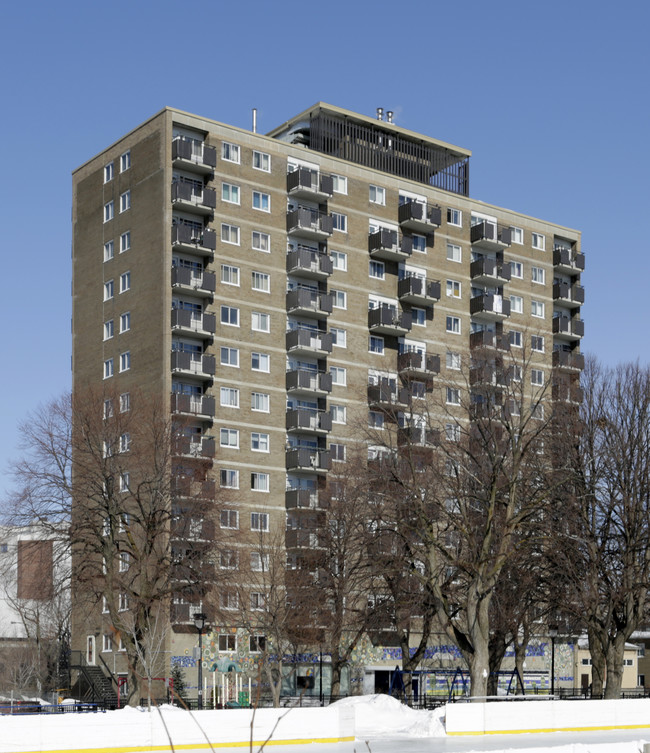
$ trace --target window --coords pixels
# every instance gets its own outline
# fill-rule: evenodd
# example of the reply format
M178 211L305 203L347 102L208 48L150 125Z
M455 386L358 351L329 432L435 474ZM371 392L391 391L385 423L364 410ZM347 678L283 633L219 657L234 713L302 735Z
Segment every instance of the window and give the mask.
M120 293L124 293L130 289L130 272L125 272L120 275Z
M342 367L330 366L330 372L332 379L332 384L342 386L346 386L346 369Z
M385 264L382 262L370 260L369 263L369 276L381 280L385 279Z
M543 385L544 381L544 371L539 369L531 369L531 383L534 385Z
M445 435L447 440L450 441L456 442L460 441L460 427L456 424L450 423L446 423L445 428Z
M253 270L251 278L251 285L252 289L261 292L270 293L270 274L254 271Z
M114 166L113 161L104 166L104 183L108 183L113 179L114 175Z
M450 387L446 387L446 402L449 404L460 405L460 394L459 389Z
M236 245L240 245L240 230L238 226L230 225L222 222L221 227L221 238L222 242Z
M511 232L511 242L517 244L521 245L524 241L523 229L513 226L510 228Z
M113 405L113 401L110 397L104 400L104 404L103 417L105 420L111 418L114 414Z
M269 434L267 433L251 432L251 450L259 452L269 452Z
M127 232L122 233L120 237L120 254L130 249L131 245L131 235L130 231L125 231Z
M514 278L523 279L523 264L520 262L516 262L512 261L514 262L510 262L511 266L511 277Z
M348 190L347 183L347 177L334 174L332 174L333 186L333 192L343 194L347 194Z
M531 350L544 353L544 336L532 335L531 338Z
M234 570L238 568L238 552L231 550L221 550L219 559L221 569L227 569Z
M461 330L461 322L459 317L451 316L446 316L446 331L452 333L456 334L460 334Z
M102 598L102 613L107 614L105 613L109 613L108 601L105 595ZM8 545L2 545L2 547L6 547L3 549L0 548L0 551L7 551L6 546ZM106 530L106 525L105 528L104 535L108 535L107 531Z
M377 336L369 336L369 352L384 355L384 338Z
M251 395L251 410L260 412L264 412L268 413L270 409L270 399L269 394L265 393L253 392Z
M378 411L369 411L368 418L368 423L369 427L380 430L384 428L384 423L385 417L383 413Z
M457 209L447 208L447 224L457 226L462 226L462 211Z
M342 271L347 271L347 254L343 252L332 250L330 253L330 257L332 261L333 268Z
M252 165L254 169L261 170L267 172L271 172L271 159L269 154L253 150L252 159Z
M544 318L545 314L545 306L544 302L537 301L532 299L531 304L531 315L540 318Z
M239 164L240 162L240 146L232 143L226 142L222 142L222 158L227 161L233 162Z
M252 571L260 572L264 571L268 572L269 566L269 555L263 555L257 551L252 551L250 554L250 567Z
M270 196L269 194L256 191L253 191L252 196L252 207L261 211L270 212Z
M112 652L112 638L111 634L103 634L102 652Z
M332 461L345 461L346 457L346 445L338 443L330 443L329 448L330 453Z
M341 213L333 212L331 214L333 222L333 229L339 231L347 233L347 215Z
M239 489L239 471L231 469L220 469L220 486L224 488ZM226 525L224 522L224 517L223 513L230 514L234 514L235 518L234 519L236 524L237 518L237 512L225 510L227 511L222 511L221 522L222 527L229 527L236 528L238 525Z
M333 346L343 348L347 348L347 332L345 329L334 327L330 327L330 333L332 337L332 342Z
M371 185L369 187L369 202L381 205L385 205L385 188Z
M412 234L412 250L415 252L426 253L427 244L426 237L422 235Z
M130 330L130 312L126 312L120 315L120 333L124 333Z
M460 353L447 351L446 356L446 365L447 369L456 370L460 370L461 366L461 357Z
M223 365L235 367L239 367L239 349L222 346L220 349L220 361L221 365Z
M240 186L224 182L222 184L222 200L225 202L231 203L239 205L240 203Z
M121 155L120 160L120 172L124 172L131 167L131 158L130 149Z
M462 250L460 246L453 244L447 244L447 260L460 263L462 260Z
M266 253L270 253L270 235L266 233L258 231L252 231L252 248L255 250L261 251Z
M113 320L110 320L104 323L104 335L103 339L106 340L111 339L114 335L114 331Z
M269 480L269 473L252 472L251 475L251 490L263 492L269 492L270 481Z
M220 526L223 528L238 529L239 525L238 517L239 513L234 510L229 510L227 509L220 512ZM235 474L237 484L226 488L238 488L238 471L228 471L228 473ZM226 486L223 482L221 486Z
M515 330L510 330L509 335L509 341L511 346L518 347L522 347L522 332Z
M426 310L422 308L415 307L411 307L412 325L415 326L426 326Z
M446 282L446 296L456 298L461 298L461 282L454 280L449 280L449 278Z
M220 594L220 605L222 609L234 610L239 608L238 595L236 591L222 591ZM233 640L236 637L232 636Z
M533 232L532 235L532 244L533 248L540 250L545 250L545 236L541 234Z
M251 530L256 531L269 532L269 513L252 512L251 515Z
M120 213L123 213L131 208L131 203L130 190L128 190L120 195Z
M239 389L235 388L222 386L220 389L220 406L226 407L239 408Z
M240 271L239 267L225 264L221 264L221 282L228 285L239 286L240 282Z
M531 278L533 283L544 284L545 282L545 270L540 267L533 266L531 269Z
M221 312L221 323L225 325L234 326L239 326L239 308L225 305L222 305L220 310Z
M266 313L258 312L252 312L251 317L251 327L253 331L270 332L270 315Z
M113 219L114 215L114 202L111 200L104 205L104 222L107 222Z
M118 611L124 611L128 610L128 595L125 593L120 593L118 599Z
M125 351L120 356L120 372L126 371L130 369L130 351Z
M111 260L114 256L114 242L111 240L104 244L104 262Z
M250 597L250 610L262 610L265 605L265 598L263 593L255 592L251 592Z
M249 638L249 653L260 653L266 650L266 640L265 636L261 635L250 635ZM640 685L644 685L641 682Z
M219 652L236 652L236 634L220 634L218 637L218 648Z
M220 428L220 446L238 449L239 447L239 431L235 429L225 428Z
M130 472L121 472L119 480L119 492L128 492L130 487Z
M130 409L130 392L120 394L119 402L120 408L120 413L128 412Z
M510 297L511 309L511 313L523 313L523 300L521 296L511 295Z
M256 371L267 372L267 374L270 370L270 357L268 354L253 352L251 355L251 369Z
M341 405L331 404L330 407L330 412L332 423L346 424L346 407Z
M333 302L333 307L341 309L347 309L347 293L344 291L331 289L330 292L332 296Z
M105 379L112 377L114 372L114 363L112 357L104 361L103 375Z

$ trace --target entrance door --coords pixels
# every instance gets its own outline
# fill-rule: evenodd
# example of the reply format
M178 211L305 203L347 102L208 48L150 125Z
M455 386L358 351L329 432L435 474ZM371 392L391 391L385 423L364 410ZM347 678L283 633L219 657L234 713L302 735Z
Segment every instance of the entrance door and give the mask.
M87 638L86 661L88 665L95 665L96 654L95 635L88 635Z

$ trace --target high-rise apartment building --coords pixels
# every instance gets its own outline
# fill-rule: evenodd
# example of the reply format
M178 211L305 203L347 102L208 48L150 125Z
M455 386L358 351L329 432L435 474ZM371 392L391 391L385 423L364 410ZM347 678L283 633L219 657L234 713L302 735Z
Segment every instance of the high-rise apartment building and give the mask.
M396 126L390 113L368 117L320 102L265 135L166 108L74 171L73 388L105 387L128 406L132 393L148 393L164 402L183 422L184 442L178 451L189 463L200 462L213 488L234 490L232 509L220 511L220 526L242 533L286 528L287 550L310 546L299 518L314 506L322 480L356 440L353 418L363 415L380 425L385 409L407 404L431 379L451 380L475 348L529 348L533 378L542 381L555 369L554 397L577 400L576 381L584 362L580 353L583 256L577 231L469 198L469 151ZM73 618L75 648L85 648L90 662L102 649L120 663L107 620L99 608ZM182 665L196 642L196 632L171 632L167 654ZM177 623L188 622L199 604L177 604ZM234 649L231 639L217 640L217 648Z

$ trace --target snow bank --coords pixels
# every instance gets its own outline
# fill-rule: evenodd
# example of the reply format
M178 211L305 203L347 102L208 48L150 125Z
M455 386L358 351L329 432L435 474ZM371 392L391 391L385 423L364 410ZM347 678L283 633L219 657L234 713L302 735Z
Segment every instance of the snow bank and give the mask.
M422 711L411 709L392 697L381 694L367 696L351 697L335 702L332 707L353 708L355 713L355 736L359 739L368 739L392 736L405 736L418 738L429 737L445 737L444 718L444 707L433 711Z

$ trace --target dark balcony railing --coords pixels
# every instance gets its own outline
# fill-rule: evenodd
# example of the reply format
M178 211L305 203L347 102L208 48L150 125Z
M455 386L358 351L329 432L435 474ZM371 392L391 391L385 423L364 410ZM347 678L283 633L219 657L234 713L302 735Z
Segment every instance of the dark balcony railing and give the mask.
M216 334L216 319L215 315L206 313L198 314L188 309L172 309L171 316L171 324L172 328L179 327L177 328L189 329L196 332L200 332L212 334Z
M441 292L440 281L432 281L414 276L408 276L398 281L398 299L411 297L426 298L433 300L439 300Z
M409 394L408 389L401 387L395 387L387 383L382 383L378 384L368 384L368 400L370 404L393 407L408 405L409 399Z
M564 282L563 282L553 284L553 296L554 300L565 300L580 304L584 303L584 289L581 285L573 284L574 285Z
M507 336L500 333L485 331L470 333L470 348L472 349L485 347L486 348L493 348L501 350L510 350L510 344Z
M327 432L331 431L332 422L329 412L314 410L303 408L288 410L286 416L286 430L293 430L318 431Z
M172 267L172 278L171 276L172 285L180 285L193 288L193 289L212 293L216 292L216 274L205 271L198 273L191 269L186 267Z
M379 258L406 257L412 255L412 239L408 236L399 236L396 230L381 229L369 235L369 250L370 254Z
M215 168L217 161L216 148L205 144L198 140L194 139L187 139L179 136L172 141L172 160L180 159L192 162L198 165L203 165L209 168Z
M303 529L291 529L286 531L285 538L285 546L290 549L302 548L313 549L319 547L319 537L317 532Z
M286 333L286 348L288 351L295 350L310 350L330 353L332 350L332 336L330 333L305 329L295 329Z
M301 248L293 249L287 253L286 268L288 274L297 274L301 273L312 274L316 276L326 276L331 275L333 268L332 260L327 254L319 252L313 249L303 247Z
M316 313L328 314L332 312L333 304L333 299L331 294L323 293L306 288L298 288L293 290L288 291L286 295L286 307L288 312L300 310Z
M409 201L399 206L398 215L398 222L403 223L416 222L425 225L429 225L439 227L442 221L442 214L440 206L431 206L420 201Z
M577 337L584 337L584 321L578 318L558 317L554 317L552 328L553 334L562 334L571 335Z
M410 312L399 312L388 306L381 306L368 311L368 325L370 329L379 329L394 330L396 333L410 331L412 324L412 316Z
M306 207L300 207L287 213L287 232L292 232L302 230L319 235L327 236L332 234L333 230L333 221L331 216L318 210Z
M501 315L505 317L510 316L510 301L506 298L500 295L487 294L476 296L470 300L470 315L474 315L483 313L488 314Z
M172 184L172 202L181 201L212 209L216 209L216 190L206 187L200 188L190 182L176 182Z
M172 495L180 497L192 497L198 499L214 499L216 490L216 485L214 481L210 480L199 482L193 478L188 476L173 476L171 483L171 491Z
M295 369L286 372L286 389L290 391L294 390L320 392L331 392L332 388L332 379L330 373L319 372L315 372L304 369Z
M193 441L188 437L183 436L176 439L174 444L175 446L176 454L190 457L211 458L215 457L215 442L213 438L205 436L201 438L198 442Z
M215 398L207 395L195 397L183 394L173 393L171 397L171 411L174 413L182 413L214 417L215 413Z
M331 460L329 451L323 450L316 450L307 448L287 449L286 456L286 468L291 469L312 470L316 471L321 470L325 471L331 469Z
M560 350L553 351L552 362L553 367L569 369L583 370L585 365L584 355L582 353Z
M191 372L198 375L214 376L216 372L216 360L214 356L204 354L197 356L189 352L177 351L172 351L171 356L171 369L175 371L179 370Z
M216 249L216 235L215 231L205 228L200 230L188 225L174 225L172 228L172 245L189 245L213 251Z
M582 388L577 383L573 384L568 382L561 381L553 384L552 387L552 396L553 400L563 401L575 403L582 403L584 395Z
M417 352L407 352L398 354L398 372L418 372L436 374L440 372L440 357L437 355L429 355L425 353Z
M470 268L470 277L474 279L479 277L490 278L501 281L509 281L511 278L511 268L509 263L500 263L493 259L484 258L478 259L471 263Z
M577 272L585 271L585 258L583 254L575 252L574 250L560 247L556 247L553 252L553 262L554 266L559 266L571 269Z
M511 232L510 228L502 225L487 221L483 221L471 226L470 239L471 243L484 243L507 246L511 244Z
M299 192L305 192L328 196L332 196L333 192L333 178L329 175L321 174L315 171L305 168L300 168L287 174L287 191L289 194Z
M440 431L422 426L404 426L399 428L397 438L399 444L435 445L440 444Z
M287 509L316 509L319 505L319 497L317 492L306 489L291 489L286 491L285 498L285 505Z

